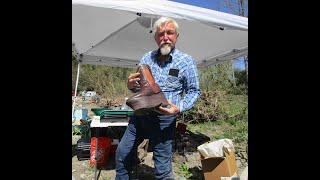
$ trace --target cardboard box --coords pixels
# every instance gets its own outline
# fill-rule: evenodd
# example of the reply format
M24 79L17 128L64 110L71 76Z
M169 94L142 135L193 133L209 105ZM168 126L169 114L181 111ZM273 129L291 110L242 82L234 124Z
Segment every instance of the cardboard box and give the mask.
M221 180L221 177L228 177L235 176L237 172L237 168L236 163L235 154L233 151L229 151L227 150L229 149L225 148L223 149L224 153L224 157L214 157L203 159L205 158L201 157L202 170L204 175L205 180Z

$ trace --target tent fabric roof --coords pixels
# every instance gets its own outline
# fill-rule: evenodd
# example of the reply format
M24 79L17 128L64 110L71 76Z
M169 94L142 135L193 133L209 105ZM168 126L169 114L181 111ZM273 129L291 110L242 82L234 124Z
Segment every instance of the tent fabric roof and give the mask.
M136 67L142 55L151 50L158 49L154 40L152 30L152 25L159 17L164 16L175 18L179 25L179 31L180 35L176 44L178 49L189 54L195 58L199 67L206 67L221 61L227 60L247 54L248 48L248 20L247 18L216 11L198 7L175 2L162 0L72 0L72 38L73 48L78 54L82 63L89 64L97 64L122 67Z

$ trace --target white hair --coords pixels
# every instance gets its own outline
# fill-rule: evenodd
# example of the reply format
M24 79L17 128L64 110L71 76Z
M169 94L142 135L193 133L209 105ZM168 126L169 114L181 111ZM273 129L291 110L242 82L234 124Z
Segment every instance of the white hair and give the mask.
M177 33L178 34L179 25L178 24L174 19L167 17L162 17L160 18L155 22L153 27L154 31L154 34L155 36L158 29L159 28L164 24L167 23L171 22L171 24L172 22L174 26Z

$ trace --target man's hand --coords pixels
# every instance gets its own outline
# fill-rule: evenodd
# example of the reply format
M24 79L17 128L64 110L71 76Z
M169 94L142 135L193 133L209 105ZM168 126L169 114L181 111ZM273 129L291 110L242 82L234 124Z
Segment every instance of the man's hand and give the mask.
M127 85L128 89L138 88L141 86L136 82L140 80L140 78L138 78L140 75L140 73L132 73L134 74L130 74L127 81Z
M178 115L176 114L180 113L180 111L178 107L170 101L168 99L168 102L170 106L170 108L165 108L160 106L159 108L159 112L162 114L169 115Z

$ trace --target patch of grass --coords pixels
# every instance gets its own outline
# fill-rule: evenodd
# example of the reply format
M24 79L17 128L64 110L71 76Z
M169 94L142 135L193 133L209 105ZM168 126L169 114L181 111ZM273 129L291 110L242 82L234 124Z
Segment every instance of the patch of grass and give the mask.
M231 119L243 121L247 121L248 111L248 95L240 95L228 94L223 91L210 91L208 92L203 92L197 101L193 108L183 113L183 115L178 117L178 120L195 124L204 122L230 120Z
M188 179L189 178L193 175L192 174L189 170L189 168L186 164L182 164L181 166L180 164L179 170L178 168L177 174L184 177Z
M89 160L85 161L84 161L82 165L86 167L86 171L90 174L93 174L95 171L95 166L91 166L89 163Z
M199 132L204 134L210 137L211 141L217 140L225 138L231 139L235 144L235 145L238 144L247 143L248 135L248 125L247 121L242 121L231 119L230 120L222 121L216 121L206 122L195 124L188 124L187 128L192 132Z
M75 135L81 135L82 138L89 138L90 136L90 128L89 123L85 125L73 125L72 128L72 134Z
M220 105L221 110L227 114L228 119L232 119L233 118L241 120L246 119L248 112L247 108L248 106L248 100L246 95L230 95L230 94L226 96L222 100L221 98Z

